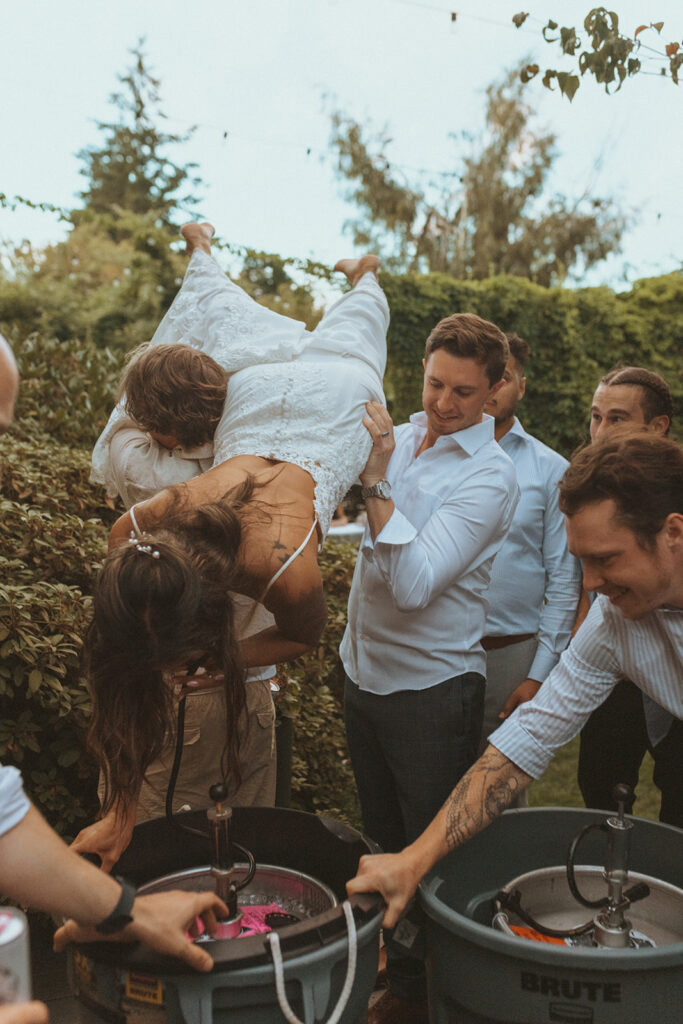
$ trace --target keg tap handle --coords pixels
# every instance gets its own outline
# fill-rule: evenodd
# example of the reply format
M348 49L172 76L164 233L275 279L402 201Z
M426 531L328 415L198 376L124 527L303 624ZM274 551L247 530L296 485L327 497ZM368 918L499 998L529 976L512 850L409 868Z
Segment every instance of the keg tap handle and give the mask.
M625 821L625 807L633 804L633 792L629 786L623 783L616 786L613 793L614 799L617 804L617 814L607 818L606 825L608 836L605 874L608 884L612 882L619 887L619 896L628 876L628 858L630 846L630 833L633 827L633 822Z
M216 805L206 810L212 845L212 857L211 872L216 884L216 894L227 904L231 918L237 914L237 891L232 878L234 866L229 827L232 816L232 808L224 803L227 796L227 787L223 782L210 786L209 795Z
M623 891L628 879L628 866L630 843L630 834L634 823L625 820L625 808L633 804L633 792L630 787L624 784L619 784L615 787L613 795L617 806L617 814L609 816L604 824L607 834L607 852L604 876L608 887L608 904L596 915L594 937L597 945L622 948L630 945L630 922L624 915L630 903L629 895Z

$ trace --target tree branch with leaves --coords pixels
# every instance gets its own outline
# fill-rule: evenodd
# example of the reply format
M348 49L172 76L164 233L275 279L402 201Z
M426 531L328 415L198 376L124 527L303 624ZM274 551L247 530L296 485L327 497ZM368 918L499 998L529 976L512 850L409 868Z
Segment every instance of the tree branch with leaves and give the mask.
M604 86L607 93L618 91L625 80L642 72L642 63L638 54L642 46L641 33L652 30L660 36L665 23L660 21L640 25L631 38L620 32L618 14L603 7L590 9L584 21L586 45L574 27L562 27L551 18L542 30L543 39L550 44L558 43L563 54L576 59L576 73L546 68L541 83L550 90L556 83L561 93L571 101L579 87L583 76L588 75ZM679 41L671 41L658 53L666 63L661 66L660 74L678 85L678 74L683 61L683 54ZM539 64L529 63L520 71L520 79L525 85L540 73ZM520 12L511 18L515 26L520 29L529 16L528 12Z

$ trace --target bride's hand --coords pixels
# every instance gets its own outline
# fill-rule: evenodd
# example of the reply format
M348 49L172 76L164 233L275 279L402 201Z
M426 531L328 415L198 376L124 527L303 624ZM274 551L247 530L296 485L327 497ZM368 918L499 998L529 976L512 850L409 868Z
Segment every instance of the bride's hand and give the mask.
M363 418L363 423L372 438L372 449L364 470L360 475L361 484L365 487L372 486L385 478L388 465L395 447L393 432L393 422L385 406L376 401L366 403L367 416Z
M121 814L115 807L100 820L80 831L71 846L74 851L81 854L86 853L95 854L101 858L101 869L109 873L121 856L131 841L135 820L135 806L131 813Z

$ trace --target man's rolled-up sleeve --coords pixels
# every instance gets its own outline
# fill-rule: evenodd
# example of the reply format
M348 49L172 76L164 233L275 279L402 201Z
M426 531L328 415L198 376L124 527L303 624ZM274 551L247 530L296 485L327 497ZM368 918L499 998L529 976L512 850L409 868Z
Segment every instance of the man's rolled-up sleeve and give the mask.
M532 778L539 778L558 749L577 735L592 711L604 701L621 677L621 671L600 604L596 601L583 625L533 699L521 705L489 738L489 742Z
M498 470L485 469L462 484L454 495L440 504L418 531L398 507L373 542L367 538L363 548L372 548L374 563L386 580L399 611L412 611L425 608L457 579L471 571L482 557L489 557L496 548L490 549L497 539L502 543L505 522L509 519L515 503Z

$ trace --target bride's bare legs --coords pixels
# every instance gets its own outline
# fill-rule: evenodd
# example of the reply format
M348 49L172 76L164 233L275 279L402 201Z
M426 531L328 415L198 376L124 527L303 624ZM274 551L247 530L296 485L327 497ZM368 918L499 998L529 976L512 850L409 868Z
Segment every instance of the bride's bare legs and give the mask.
M380 260L376 255L369 254L357 259L343 259L338 261L335 265L334 270L344 273L353 287L363 275L368 272L373 273L376 277L378 268L379 270Z
M211 253L211 239L215 233L214 226L207 222L201 223L193 222L189 222L181 226L180 231L186 241L186 249L188 256L191 256L195 249L199 249L207 254Z

